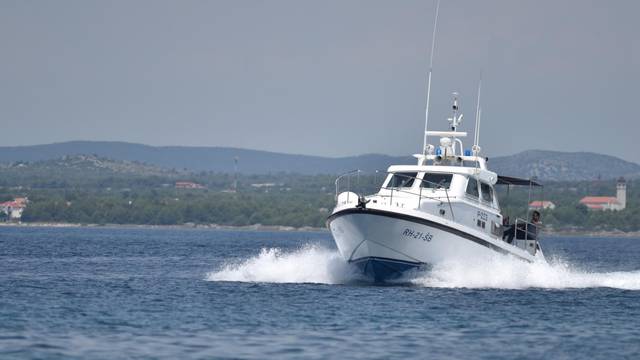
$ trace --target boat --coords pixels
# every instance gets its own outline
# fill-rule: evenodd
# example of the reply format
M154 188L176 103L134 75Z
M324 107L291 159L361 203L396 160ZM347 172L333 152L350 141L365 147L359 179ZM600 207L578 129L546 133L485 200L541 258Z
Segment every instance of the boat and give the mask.
M468 134L457 130L463 115L458 113L458 97L454 92L453 115L449 120L451 127L446 131L425 131L425 136L439 137L439 146L426 145L423 153L413 155L418 160L416 165L393 165L388 168L386 178L377 193L366 195L352 191L349 179L347 191L340 191L346 179L360 175L360 170L344 174L336 179L336 205L327 220L327 225L343 258L377 281L384 281L402 276L408 270L426 268L442 262L474 260L500 255L509 256L528 262L546 261L538 240L539 225L520 218L510 225L502 213L495 188L499 185L537 187L542 185L534 179L525 179L498 175L487 167L487 158L481 156L478 144L479 114L476 119L476 142L472 148L464 150L462 139ZM506 236L509 231L514 234L510 238Z
M539 212L533 212L538 218L530 222L528 209L526 219L518 218L512 223L502 214L495 187L501 185L527 186L531 195L531 189L542 186L538 181L499 175L487 168L488 159L481 154L479 131L482 110L480 104L482 76L479 81L473 147L465 149L462 139L467 137L467 132L457 131L464 117L460 112L458 93L453 94L452 116L448 120L448 128L444 131L428 131L428 125L434 48L439 6L439 0L436 7L427 88L424 137L422 152L413 156L418 159L416 165L394 165L389 167L384 181L377 192L369 195L352 190L352 176L361 176L359 170L340 175L336 180L336 205L327 220L327 225L343 258L348 262L354 264L377 282L402 276L409 270L425 268L444 262L489 259L495 256L508 256L527 262L546 261L538 240ZM427 143L429 137L439 137L437 147Z

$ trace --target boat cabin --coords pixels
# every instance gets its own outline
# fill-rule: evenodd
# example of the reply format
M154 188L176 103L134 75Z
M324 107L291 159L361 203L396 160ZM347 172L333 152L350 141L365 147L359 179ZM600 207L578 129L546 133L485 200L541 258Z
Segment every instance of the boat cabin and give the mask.
M388 168L385 180L377 193L365 196L348 191L339 193L339 179L355 172L340 175L336 181L336 192L337 208L357 203L357 208L373 207L389 211L404 212L413 216L435 217L449 226L462 225L471 230L496 239L504 239L506 233L509 244L513 239L509 232L514 232L516 237L515 245L535 254L538 245L536 241L537 226L523 219L516 219L516 224L509 224L502 215L495 189L495 185L515 185L542 186L534 181L509 177L500 176L486 168L487 159L480 155L478 128L472 149L464 149L461 139L467 136L466 132L456 131L462 117L457 112L457 99L454 99L454 115L448 120L451 124L451 131L425 131L425 143L423 153L414 155L417 160L417 165L395 165ZM427 135L440 137L439 146L426 144Z
M393 166L389 168L387 177L377 195L390 197L394 195L396 199L422 197L421 201L441 201L443 197L451 201L464 200L476 203L499 212L499 203L495 193L494 184L496 183L497 175L486 170L482 170L478 168L446 166Z

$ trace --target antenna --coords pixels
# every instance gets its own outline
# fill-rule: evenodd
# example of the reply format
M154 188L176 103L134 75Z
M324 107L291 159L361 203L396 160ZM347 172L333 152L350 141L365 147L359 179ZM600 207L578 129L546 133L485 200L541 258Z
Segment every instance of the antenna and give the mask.
M233 188L233 192L237 192L238 182L238 162L239 158L240 157L236 156L234 158L234 175Z
M453 112L452 118L448 118L448 120L451 124L451 130L455 132L462 121L463 115L461 113L458 117L459 107L459 98L458 100L459 93L457 92L453 92L453 98L454 96L452 108Z
M473 151L476 152L476 156L480 151L479 140L479 138L480 123L481 111L480 101L481 97L482 73L481 71L479 80L478 91L477 101L476 116L475 133Z
M477 128L477 141L475 145L473 147L473 151L476 152L476 156L481 150L481 147L479 146L480 122L481 122L482 108L480 107L478 111Z
M434 28L432 36L432 40L431 49L429 71L428 75L427 94L425 114L425 127L424 131L423 152L426 156L427 138L427 134L429 114L430 98L431 84L433 64L433 59L434 55L437 24L440 2L440 0L437 0L436 7L435 17L434 22Z

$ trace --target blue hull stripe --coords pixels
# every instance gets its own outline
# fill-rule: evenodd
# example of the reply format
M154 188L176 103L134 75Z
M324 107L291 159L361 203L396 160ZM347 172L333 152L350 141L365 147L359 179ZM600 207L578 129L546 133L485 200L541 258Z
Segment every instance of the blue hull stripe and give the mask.
M391 280L400 277L405 272L409 270L420 268L426 264L410 262L378 257L363 257L349 262L355 265L366 275L370 277L377 282L381 282L387 280Z

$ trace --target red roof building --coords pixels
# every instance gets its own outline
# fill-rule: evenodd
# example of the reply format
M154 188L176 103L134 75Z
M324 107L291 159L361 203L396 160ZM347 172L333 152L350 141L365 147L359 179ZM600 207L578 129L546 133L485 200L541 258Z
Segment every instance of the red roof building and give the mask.
M23 208L27 206L22 203L21 203L14 201L10 201L6 202L0 203L0 207L5 208L3 207L19 208Z
M529 209L534 210L548 209L552 210L556 207L554 203L550 201L546 201L542 200L544 201L532 201L529 205Z
M5 213L9 219L16 220L20 220L23 212L26 207L28 202L27 198L16 198L12 201L9 201L0 203L0 212Z
M592 210L619 210L621 205L616 197L602 196L587 196L580 200L580 203L584 205L588 208Z
M622 210L626 208L626 180L622 177L618 179L616 187L616 197L606 196L587 196L580 200L580 204L585 205L588 209L593 210Z

